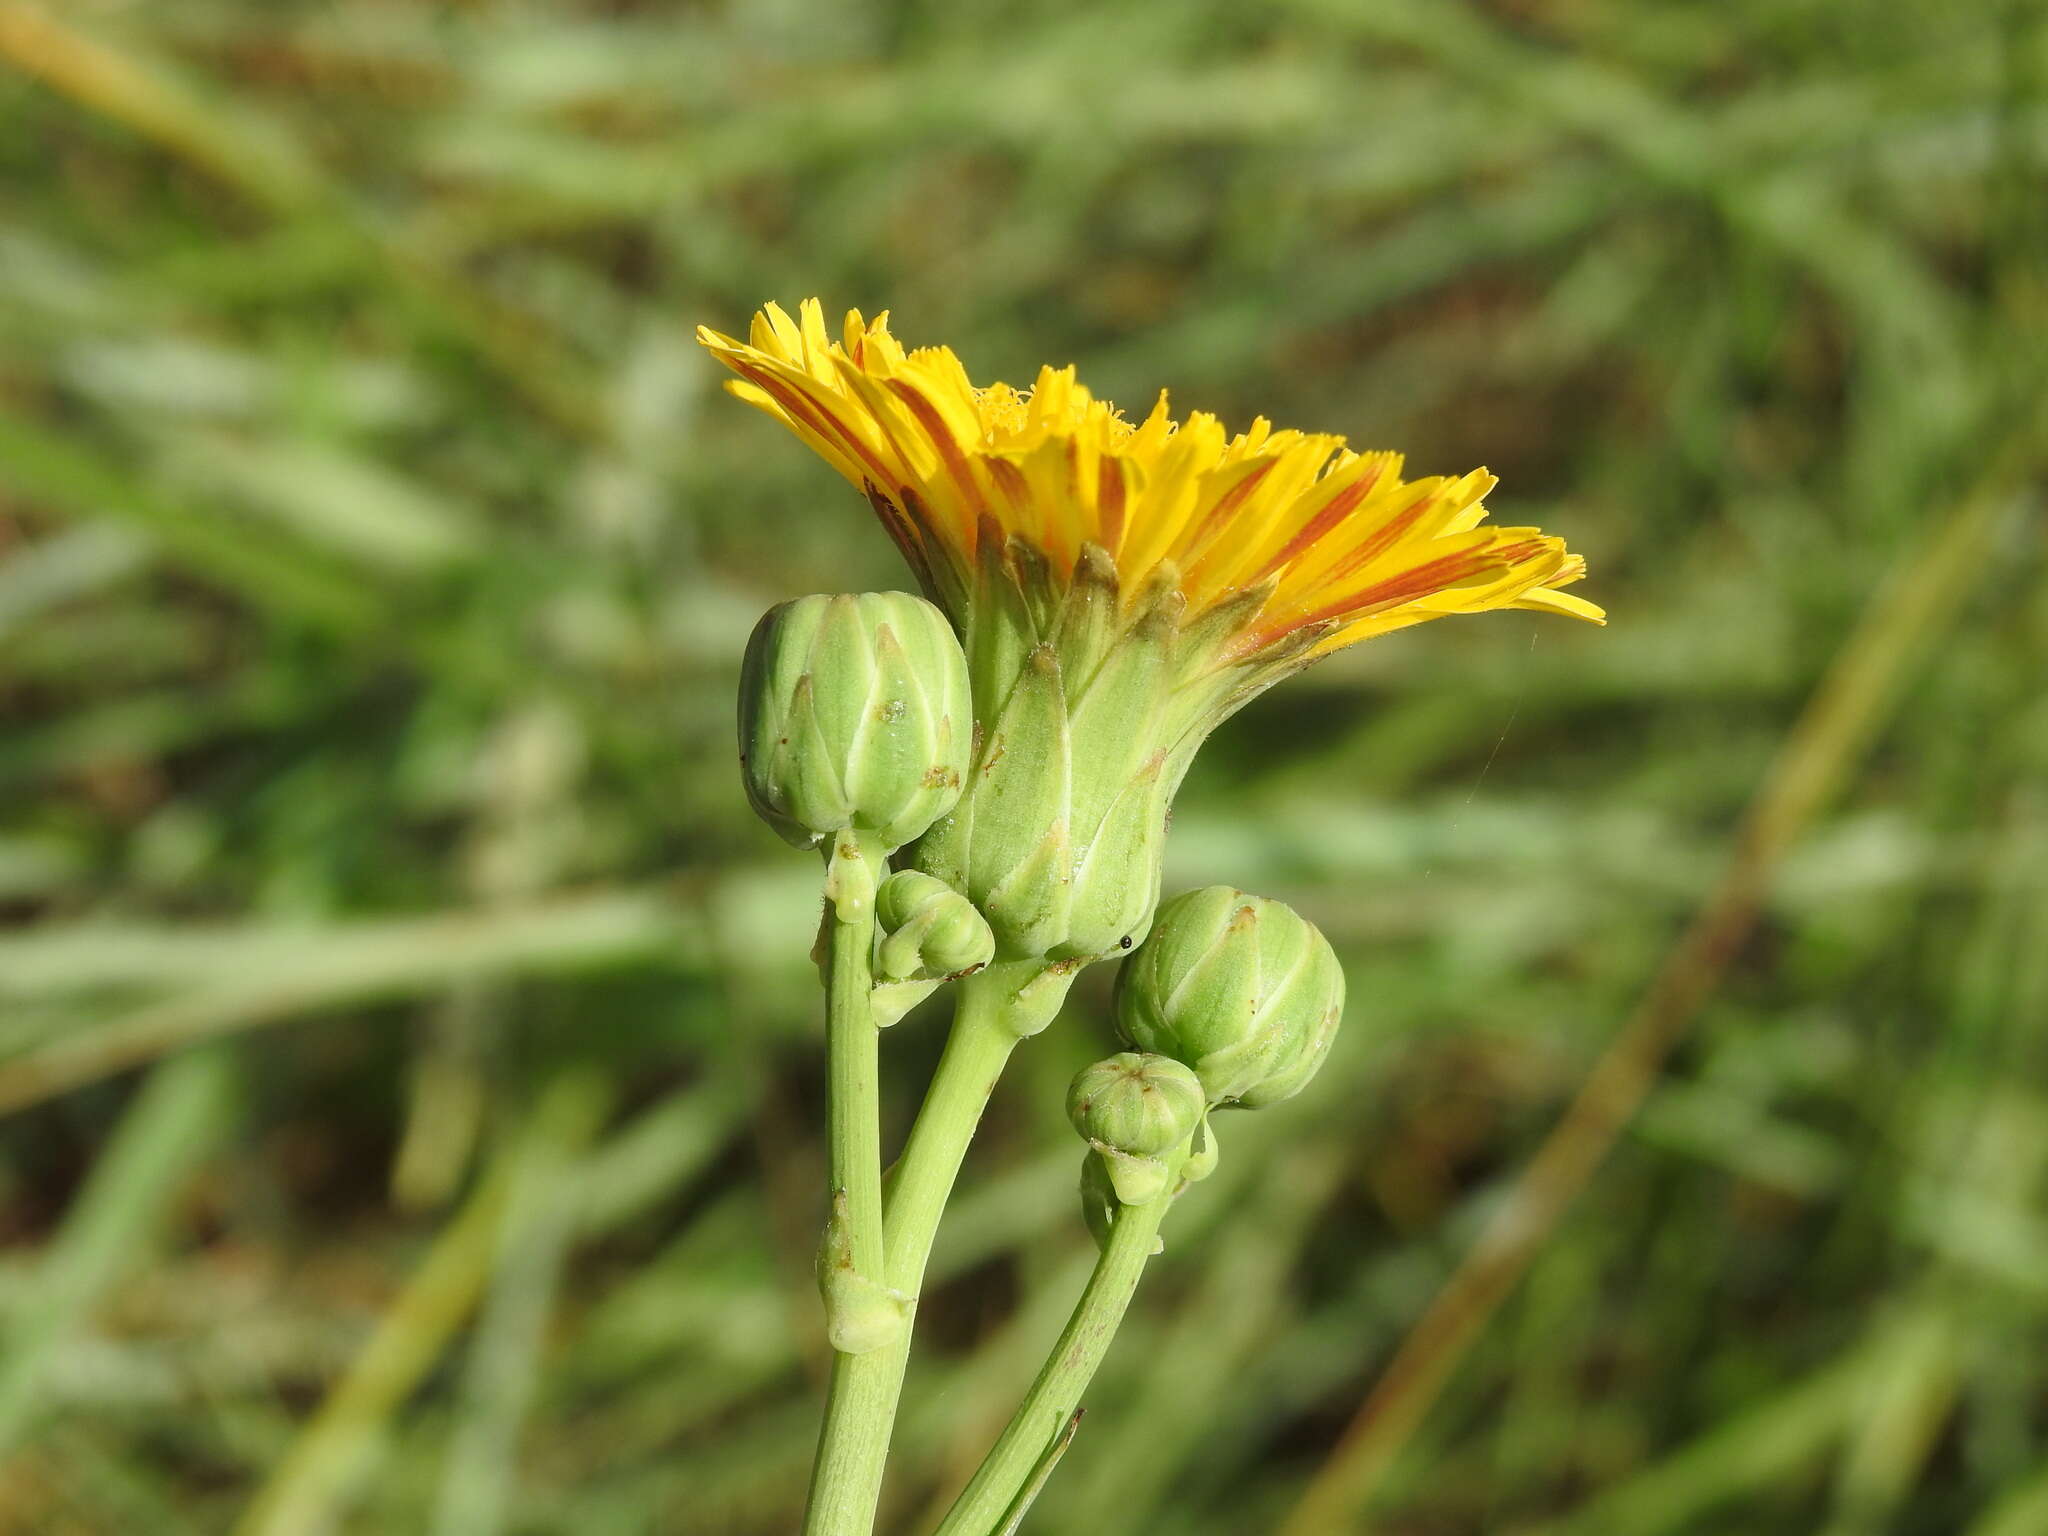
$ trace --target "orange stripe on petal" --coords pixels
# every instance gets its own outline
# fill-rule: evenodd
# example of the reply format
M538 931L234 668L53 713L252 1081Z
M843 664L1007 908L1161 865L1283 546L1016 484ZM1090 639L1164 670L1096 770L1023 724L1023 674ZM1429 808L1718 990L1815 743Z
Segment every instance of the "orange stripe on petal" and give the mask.
M932 562L918 525L886 494L870 481L864 489L869 503L899 551L927 591L937 591ZM910 494L906 487L903 493L908 501Z
M861 410L907 473L915 474L923 456L914 452L905 439L914 435L918 424L907 418L902 407L877 379L842 363L839 370L842 383L851 404L858 404Z
M1504 564L1493 550L1481 550L1446 556L1417 567L1365 590L1316 617L1338 617L1345 613L1419 598L1448 589L1479 575L1504 568Z
M1338 491L1260 570L1254 580L1262 580L1278 572L1334 529L1369 495L1382 476L1383 465L1376 465L1350 484Z
M903 379L892 378L886 381L888 387L909 406L931 440L965 499L970 512L979 515L988 511L985 497L966 457L938 409L915 384Z
M1100 543L1114 556L1121 549L1126 511L1126 486L1124 461L1119 455L1104 454L1098 468L1098 506Z
M869 444L842 419L814 397L783 379L771 370L736 360L733 365L745 377L770 395L793 419L801 421L821 438L839 440L871 470L878 484L892 484L898 477L896 471L882 462Z
M1032 506L1030 489L1026 476L1014 461L1004 457L992 456L984 461L992 480L1002 492L1020 519L1028 515Z
M1495 550L1483 547L1440 557L1410 569L1376 585L1327 604L1266 633L1273 638L1297 628L1329 620L1360 617L1373 610L1388 608L1445 590L1486 572L1506 569Z
M1200 518L1179 545L1178 554L1184 566L1196 560L1214 537L1235 515L1280 462L1279 458L1269 458L1257 463L1223 493Z
M1438 499L1433 491L1422 496L1381 525L1319 577L1315 585L1326 587L1361 569L1392 548L1423 516Z

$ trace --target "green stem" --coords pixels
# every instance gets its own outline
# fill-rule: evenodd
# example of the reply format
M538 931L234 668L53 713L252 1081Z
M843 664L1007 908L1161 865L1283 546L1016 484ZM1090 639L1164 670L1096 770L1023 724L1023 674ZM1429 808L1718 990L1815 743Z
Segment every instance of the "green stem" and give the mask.
M831 1211L821 1262L821 1279L837 1264L876 1284L882 1284L886 1266L880 1164L878 1034L871 1007L875 872L862 857L856 834L841 833L827 853L825 929L828 1074L828 1144ZM860 1447L846 1443L853 1426L836 1424L833 1406L847 1400L859 1380L862 1355L834 1350L827 1416L816 1460L805 1531L812 1536L835 1536L867 1530L835 1521L833 1491L844 1476L843 1458ZM829 1323L834 1300L830 1280L825 1281Z
M884 1270L879 1104L878 1035L870 1003L875 922L874 899L881 854L864 848L857 833L841 832L828 856L826 923L830 935L827 951L827 1006L829 1175L835 1227L842 1225L848 1260L855 1273L880 1284Z
M896 1340L865 1354L836 1356L806 1514L805 1536L870 1536L879 1500L884 1465L908 1357L915 1303L940 1217L983 1109L1014 1047L1030 1027L1020 1028L1018 995L1041 970L1034 962L993 967L961 983L952 1030L899 1164L892 1172L885 1213L885 1284L911 1298L911 1315ZM1063 984L1038 1002L1056 1007Z
M1143 1204L1119 1206L1102 1253L1082 1295L1024 1401L934 1536L990 1536L1002 1529L1025 1486L1059 1437L1067 1433L1081 1398L1101 1362L1125 1314L1156 1241L1170 1198L1164 1194Z

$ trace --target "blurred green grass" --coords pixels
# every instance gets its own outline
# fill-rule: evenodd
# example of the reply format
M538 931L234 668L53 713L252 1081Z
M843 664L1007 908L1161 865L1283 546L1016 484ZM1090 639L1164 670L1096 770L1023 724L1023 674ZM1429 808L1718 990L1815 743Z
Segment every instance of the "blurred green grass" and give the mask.
M1374 1490L1373 1531L2029 1536L2048 1527L2048 634L2038 413L2048 346L2048 19L2036 3L1346 3L922 4L0 0L0 1319L0 1531L772 1532L793 1526L818 1405L823 1349L808 1274L821 1156L811 870L744 814L727 737L738 651L758 610L795 592L905 583L856 497L717 387L689 332L816 292L956 347L982 378L1073 360L1102 393L1346 433L1428 470L1488 463L1497 517L1559 530L1589 555L1604 633L1509 614L1387 637L1268 695L1206 749L1177 810L1170 883L1230 880L1296 902L1339 941L1356 998L1329 1080L1295 1106L1228 1127L1223 1174L1188 1200L1034 1528L1105 1536L1274 1529L1719 877L1744 806L1874 594L2009 467L1961 612L1914 638L1848 777L1775 868L1758 924L1629 1131ZM890 1500L903 1529L968 1472L1058 1325L1084 1255L1059 1089L1104 1038L1094 976L1075 1021L1031 1047L996 1102L942 1245ZM889 1114L899 1127L937 1044L929 1018L891 1034Z

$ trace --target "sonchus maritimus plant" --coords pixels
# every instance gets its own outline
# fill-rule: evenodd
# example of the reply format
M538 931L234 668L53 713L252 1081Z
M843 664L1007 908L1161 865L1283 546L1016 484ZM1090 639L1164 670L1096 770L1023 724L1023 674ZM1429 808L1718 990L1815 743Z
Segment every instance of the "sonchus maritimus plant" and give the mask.
M1211 1109L1274 1103L1302 1088L1328 1051L1342 1005L1342 977L1321 934L1283 907L1219 887L1169 905L1152 940L1169 807L1200 744L1229 715L1281 679L1347 644L1451 614L1517 607L1603 622L1601 610L1563 589L1584 576L1583 561L1541 530L1486 523L1487 472L1406 480L1397 453L1352 451L1339 436L1275 429L1262 418L1235 436L1204 412L1174 421L1164 396L1137 422L1090 394L1071 369L1042 368L1030 389L975 384L949 348L904 349L880 317L849 313L835 336L814 299L795 318L769 304L744 342L705 328L698 339L738 375L730 389L780 421L863 493L936 609L900 594L808 599L763 621L740 706L750 799L786 838L829 849L825 943L833 1165L820 1272L836 1359L805 1524L809 1536L863 1536L872 1529L919 1288L936 1225L987 1096L1015 1045L1051 1023L1079 966L1129 952L1117 1005L1127 1037L1142 1049L1084 1072L1075 1119L1089 1143L1083 1204L1103 1241L1102 1263L1074 1315L1091 1347L1059 1351L941 1529L951 1536L1012 1531L1066 1439L1069 1415L1127 1301L1172 1194L1215 1163ZM875 1116L875 1032L927 991L960 977L955 1026L883 1199Z

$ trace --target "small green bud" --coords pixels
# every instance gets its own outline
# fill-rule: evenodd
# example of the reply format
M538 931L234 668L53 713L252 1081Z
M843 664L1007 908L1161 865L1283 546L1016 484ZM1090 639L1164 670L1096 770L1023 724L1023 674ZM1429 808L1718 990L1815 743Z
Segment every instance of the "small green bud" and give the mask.
M1342 1013L1345 980L1334 952L1318 928L1283 904L1220 885L1176 896L1160 906L1147 942L1121 967L1114 995L1119 1030L1134 1046L1182 1061L1199 1075L1208 1102L1256 1108L1286 1099L1306 1085L1328 1054Z
M1188 1139L1202 1117L1206 1105L1198 1076L1183 1064L1163 1056L1124 1052L1085 1068L1072 1080L1066 1106L1075 1129L1086 1139L1139 1157L1164 1154Z
M944 980L988 965L994 953L994 939L988 924L970 901L934 877L906 869L887 876L878 890L875 910L881 937L875 968L878 981Z
M1177 1171L1177 1154L1199 1126L1207 1106L1197 1074L1175 1060L1157 1055L1122 1053L1081 1070L1070 1087L1067 1103L1069 1119L1103 1161L1119 1199L1126 1204L1144 1204L1166 1192Z
M739 738L747 796L757 811L787 842L810 849L842 830L869 834L886 852L917 838L958 800L971 746L971 714L964 656L945 616L928 602L909 594L892 592L802 597L771 609L756 627L746 650L740 691Z

